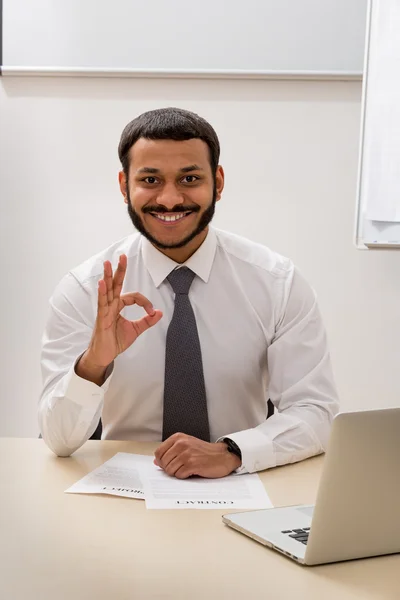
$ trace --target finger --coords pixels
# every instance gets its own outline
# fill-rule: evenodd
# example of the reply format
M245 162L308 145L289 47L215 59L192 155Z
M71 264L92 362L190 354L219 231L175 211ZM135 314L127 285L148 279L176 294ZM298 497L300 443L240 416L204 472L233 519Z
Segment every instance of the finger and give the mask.
M176 472L184 467L185 467L184 463L181 457L177 456L165 467L163 467L164 471L169 475L171 476L175 476Z
M175 477L179 479L185 479L190 477L195 474L192 469L188 468L186 465L182 465L174 474Z
M139 306L141 306L149 315L153 315L155 310L152 303L151 303L149 299L144 296L140 293L138 292L134 292L136 293L132 293L133 298L134 296L135 303ZM126 294L123 297L127 296L132 294Z
M113 299L113 274L112 267L110 261L105 261L104 264L104 280L106 284L107 290L107 299L109 304L111 304Z
M161 311L156 310L154 316L145 316L140 319L131 322L131 324L134 328L138 337L150 328L157 324L160 319L161 319L163 315Z
M179 450L175 442L172 447L171 447L164 453L162 457L159 461L159 466L168 472L168 474L172 474L168 470L169 466L174 463L176 467L174 473L184 462L182 458L182 454ZM176 466L176 460L180 461L178 466Z
M170 449L174 444L176 440L176 436L179 434L174 434L168 438L163 442L161 444L156 450L155 453L155 457L159 465L162 458L166 451Z
M113 291L114 299L119 298L122 289L127 267L127 258L125 254L121 254L119 258L118 266L114 277L113 286Z
M125 306L129 306L135 304L139 306L143 307L150 316L154 316L155 310L153 304L146 298L141 294L137 292L130 292L132 293L127 293L120 296L120 306L119 311Z
M98 316L100 320L105 317L108 313L107 290L105 281L103 279L98 281Z

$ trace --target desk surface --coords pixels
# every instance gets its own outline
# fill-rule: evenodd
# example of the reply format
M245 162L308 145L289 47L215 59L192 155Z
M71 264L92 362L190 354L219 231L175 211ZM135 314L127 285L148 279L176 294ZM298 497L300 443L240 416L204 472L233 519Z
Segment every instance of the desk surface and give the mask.
M365 600L400 599L400 554L315 567L303 567L222 524L220 510L146 510L144 501L114 497L64 494L65 489L119 451L151 454L155 445L131 442L89 441L70 458L56 458L46 447L42 440L2 438L0 444L0 598L6 600L125 600L160 599L187 600L228 599ZM285 466L262 473L261 478L275 506L314 502L323 458L317 457L298 464Z

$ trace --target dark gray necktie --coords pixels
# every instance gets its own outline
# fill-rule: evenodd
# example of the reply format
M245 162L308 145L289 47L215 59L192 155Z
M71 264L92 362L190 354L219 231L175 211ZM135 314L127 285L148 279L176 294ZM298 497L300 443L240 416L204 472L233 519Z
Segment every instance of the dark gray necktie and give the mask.
M176 432L185 433L206 441L210 441L207 405L201 351L195 316L188 295L195 273L187 267L182 267L172 271L167 278L175 294L175 304L173 316L167 332L166 347L164 401L163 428L163 441Z

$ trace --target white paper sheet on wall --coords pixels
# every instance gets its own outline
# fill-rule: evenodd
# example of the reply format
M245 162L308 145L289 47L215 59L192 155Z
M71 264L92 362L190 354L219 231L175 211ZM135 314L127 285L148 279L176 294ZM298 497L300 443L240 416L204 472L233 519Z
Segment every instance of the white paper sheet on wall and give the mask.
M370 52L367 89L366 118L368 126L365 132L364 149L364 192L366 196L366 218L372 221L391 222L400 222L400 70L400 45L396 41L400 35L400 2L374 1L372 5L372 14L370 38Z
M366 150L370 172L385 173L384 177L376 177L370 176L366 188L368 202L367 206L366 217L371 220L389 222L400 222L400 145L396 139L400 141L400 111L382 100L382 114L379 118L380 126L375 128L366 146ZM398 101L400 105L400 88Z

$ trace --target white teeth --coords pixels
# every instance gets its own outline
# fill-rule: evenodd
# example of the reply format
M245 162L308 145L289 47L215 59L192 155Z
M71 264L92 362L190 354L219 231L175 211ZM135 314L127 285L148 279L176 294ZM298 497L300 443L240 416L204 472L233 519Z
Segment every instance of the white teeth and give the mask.
M153 215L155 216L159 219L168 222L170 222L179 220L184 217L186 213L179 213L181 214L173 215L167 215L157 214Z

